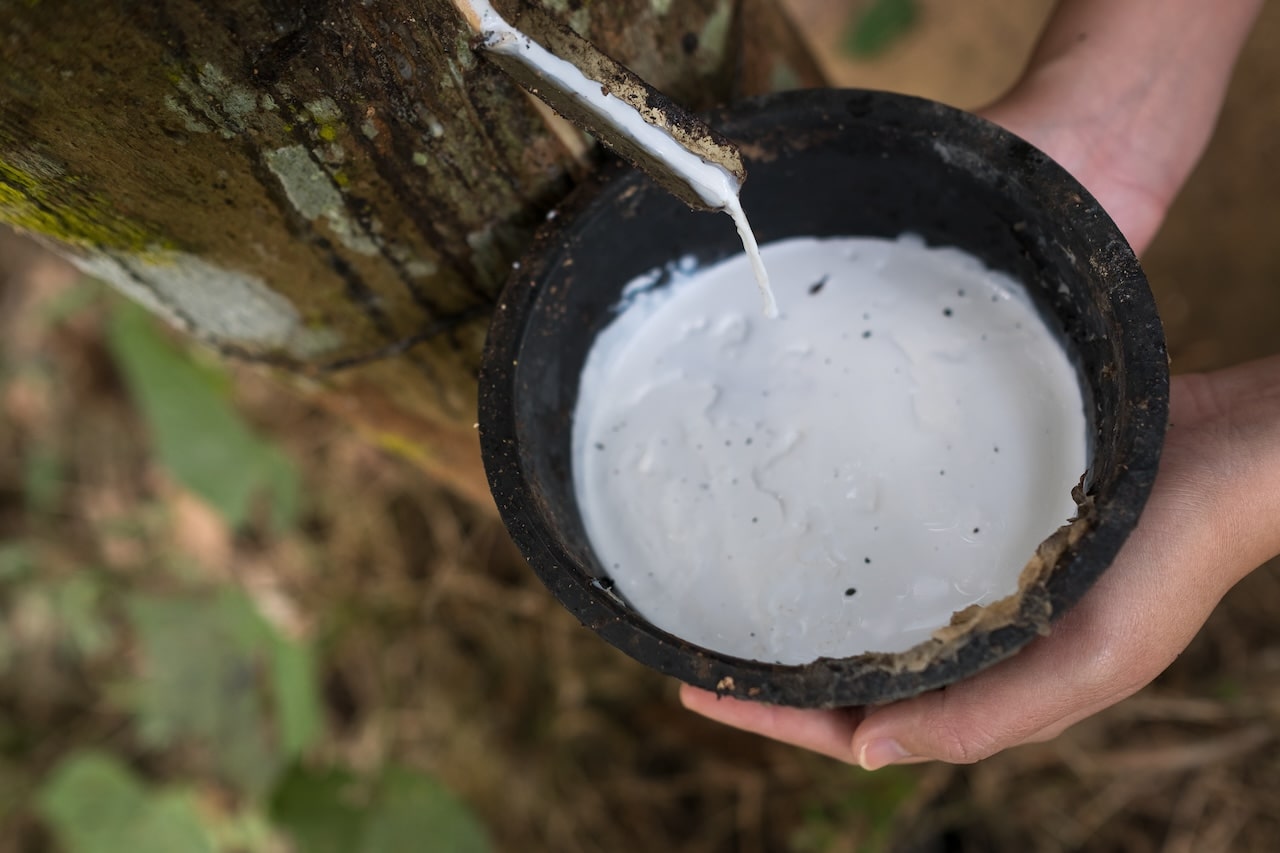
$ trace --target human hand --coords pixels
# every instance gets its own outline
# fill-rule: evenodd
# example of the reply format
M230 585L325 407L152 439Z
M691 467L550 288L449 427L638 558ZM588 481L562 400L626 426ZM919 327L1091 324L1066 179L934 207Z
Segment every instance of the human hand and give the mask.
M687 707L712 719L873 769L890 764L932 759L971 763L1018 744L1045 740L1140 689L1168 666L1194 636L1224 593L1242 576L1280 551L1274 520L1280 510L1280 357L1216 373L1175 378L1171 390L1171 423L1156 484L1139 525L1102 579L1051 631L1012 658L946 689L880 708L815 711L776 707L726 698L684 685L680 697ZM1090 189L1139 252L1151 241L1172 199L1207 143L1237 51L1262 2L1249 0L1222 7L1193 0L1072 0L1061 4L1021 84L983 113L1046 151Z
M685 685L680 694L686 707L715 720L872 769L889 764L931 759L962 763L974 762L1014 745L1051 739L1070 725L1134 693L1166 668L1190 641L1226 591L1253 568L1280 552L1280 448L1280 356L1214 373L1176 377L1172 387L1171 422L1158 477L1142 519L1113 564L1084 598L1055 624L1049 636L1034 641L1014 657L944 689L880 708L817 711L777 707L717 696Z
M1224 5L1196 0L1062 0L1022 78L1010 93L980 112L988 118L1031 141L1058 161L1095 195L1122 230L1140 255L1154 237L1169 205L1203 152L1211 134L1240 48L1262 5L1262 0L1236 0Z

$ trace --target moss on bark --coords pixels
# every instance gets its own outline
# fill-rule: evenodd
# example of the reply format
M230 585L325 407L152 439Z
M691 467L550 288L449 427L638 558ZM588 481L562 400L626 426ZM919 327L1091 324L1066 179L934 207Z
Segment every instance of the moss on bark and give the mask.
M566 193L583 167L527 96L474 51L453 6L442 0L386 0L377 4L278 0L111 0L83 6L0 0L0 220L36 236L228 354L266 362L287 372L386 445L420 448L419 462L474 495L483 491L473 433L475 377L485 320L508 269L550 207ZM696 110L728 99L743 69L762 65L736 51L737 13L767 0L546 2L542 5L665 91ZM753 56L793 53L797 43L789 36L752 40Z

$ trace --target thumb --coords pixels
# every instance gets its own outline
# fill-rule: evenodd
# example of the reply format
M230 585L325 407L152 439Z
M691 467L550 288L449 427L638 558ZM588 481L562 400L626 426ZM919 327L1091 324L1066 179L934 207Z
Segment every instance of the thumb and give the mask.
M869 770L918 759L931 759L954 763L974 763L1015 745L1051 739L1067 727L1136 691L1169 663L1177 651L1151 657L1150 661L1127 661L1120 658L1118 650L1096 642L1088 652L1073 648L1090 629L1066 616L1054 629L1054 635L1023 650L1020 655L971 679L916 698L871 711L853 736L852 749L860 765ZM1122 629L1119 634L1134 636Z
M1222 515L1201 490L1187 487L1164 469L1141 522L1114 563L1087 595L1055 624L1051 634L1032 643L1018 655L968 679L932 693L870 711L851 739L853 753L864 767L871 769L915 758L970 764L1017 744L1050 739L1074 723L1134 693L1165 669L1190 641L1231 584L1249 568L1225 570L1233 550L1210 520Z

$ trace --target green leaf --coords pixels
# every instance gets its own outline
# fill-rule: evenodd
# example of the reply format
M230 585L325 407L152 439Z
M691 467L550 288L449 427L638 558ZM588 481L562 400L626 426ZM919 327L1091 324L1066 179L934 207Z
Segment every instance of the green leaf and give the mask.
M23 476L24 496L27 507L36 514L47 514L57 507L63 493L65 475L63 461L55 446L51 442L38 442L25 449L23 456Z
M378 802L368 817L358 850L362 853L417 853L430 850L434 853L486 853L492 848L483 827L463 804L435 779L409 770L391 767L387 769L380 784Z
M278 527L292 524L296 517L300 491L296 466L277 448L253 433L228 400L225 376L193 363L160 335L152 319L139 308L121 300L112 311L108 337L110 348L134 399L147 422L160 461L178 481L209 502L234 527L242 526L249 516L254 499L265 491L272 497L273 521Z
M151 746L165 748L184 738L197 738L213 747L214 762L228 779L251 794L267 789L280 768L280 758L272 746L266 702L260 677L264 669L263 626L247 602L230 592L211 598L165 599L137 597L128 603L131 620L140 638L146 661L144 675L132 686L140 737Z
M92 657L106 650L113 640L113 634L102 610L102 588L91 575L80 574L65 580L52 583L48 588L53 611L60 626L80 655L84 657Z
M872 5L854 19L845 37L845 52L859 58L871 58L883 52L904 35L914 26L918 16L918 9L915 0L873 0Z
M291 641L277 633L273 635L273 662L272 671L276 712L282 751L287 758L295 758L321 734L323 726L322 712L318 699L319 692L314 651L309 647Z
M215 853L212 842L188 796L182 792L149 789L115 759L98 753L81 753L72 756L56 769L37 796L37 808L68 853Z
M331 769L311 771L296 766L284 778L274 793L270 809L274 823L291 835L299 853L352 853L357 850L364 817L364 805L356 779L343 770Z
M287 776L273 798L272 815L275 822L292 836L300 852L307 853L486 853L492 849L487 833L467 807L432 777L402 768L388 767L375 785L364 785L344 771L330 769L314 771L296 768Z
M29 548L24 542L10 541L0 543L0 584L21 580L27 576L33 567L34 562Z
M309 651L299 649L265 622L247 598L236 592L224 591L213 597L165 598L138 596L127 602L131 621L140 639L145 661L144 675L128 686L127 694L135 712L140 737L150 745L162 748L184 739L195 739L209 745L213 762L224 777L252 797L267 793L290 757L305 748L320 731L321 713Z
M227 853L284 853L282 834L271 824L267 815L253 804L248 804L234 812L219 814L216 820L207 824L216 848Z
M4 827L11 815L15 813L22 804L31 788L29 775L31 770L20 761L11 761L6 757L0 755L0 827Z

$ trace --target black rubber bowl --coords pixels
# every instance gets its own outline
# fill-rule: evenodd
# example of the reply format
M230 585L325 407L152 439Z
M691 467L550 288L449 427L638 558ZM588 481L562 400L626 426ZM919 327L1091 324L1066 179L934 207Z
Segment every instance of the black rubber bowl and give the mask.
M742 145L749 173L742 200L761 243L797 236L922 236L928 244L957 246L1024 284L1078 368L1089 416L1090 465L1077 492L1078 518L1044 543L1023 572L1019 592L994 605L957 614L953 623L910 651L783 665L739 659L698 647L655 627L617 597L584 532L576 504L571 468L571 425L582 366L596 335L612 320L623 286L637 276L688 254L706 265L742 250L728 216L691 212L640 173L621 167L606 169L597 182L576 192L542 232L500 297L488 339L480 380L480 437L490 486L509 533L548 589L587 626L636 660L694 685L778 704L825 707L878 703L903 698L962 679L1016 652L1077 601L1111 562L1135 524L1153 483L1168 413L1168 365L1162 330L1140 265L1116 226L1079 183L1034 147L976 116L920 99L877 92L817 90L766 96L712 119L712 124Z

